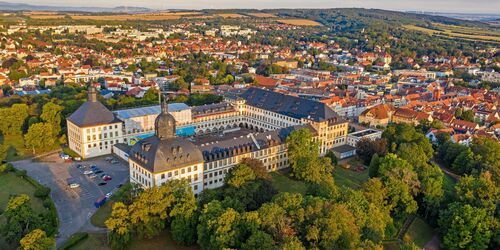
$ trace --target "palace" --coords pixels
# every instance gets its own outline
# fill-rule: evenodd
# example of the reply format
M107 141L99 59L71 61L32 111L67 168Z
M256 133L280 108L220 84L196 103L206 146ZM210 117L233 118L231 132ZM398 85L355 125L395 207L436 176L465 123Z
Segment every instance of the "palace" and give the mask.
M68 131L80 131L70 134L70 147L84 157L91 157L111 153L119 145L127 144L129 149L125 157L130 163L130 181L146 187L153 187L171 179L183 178L189 180L196 195L206 188L214 188L222 186L224 177L228 170L246 158L252 158L260 160L269 172L289 167L287 151L286 138L294 130L309 129L320 144L320 153L323 155L334 148L347 144L348 122L339 117L332 109L322 103L257 88L250 88L238 97L228 98L222 103L193 107L182 104L173 104L126 110L112 112L108 110L94 98L95 90L89 90L89 100L68 118ZM95 111L88 115L83 114L89 112L89 104L100 108L101 112L107 120L90 118ZM116 130L121 130L118 134L109 135Z

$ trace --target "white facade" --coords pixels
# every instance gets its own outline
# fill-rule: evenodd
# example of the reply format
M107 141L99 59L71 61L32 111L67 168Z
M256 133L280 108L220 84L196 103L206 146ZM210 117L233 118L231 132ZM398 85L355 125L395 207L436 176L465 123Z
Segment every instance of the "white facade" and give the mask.
M380 139L382 135L382 131L371 129L367 129L365 130L359 131L352 133L348 134L347 139L347 144L351 146L356 147L357 143L362 139L367 138L371 140L375 140Z
M90 158L113 153L112 152L112 148L114 144L121 143L123 142L122 126L121 122L110 124L106 124L89 127L78 127L69 121L67 122L68 130L68 140L69 148L77 153L84 158Z

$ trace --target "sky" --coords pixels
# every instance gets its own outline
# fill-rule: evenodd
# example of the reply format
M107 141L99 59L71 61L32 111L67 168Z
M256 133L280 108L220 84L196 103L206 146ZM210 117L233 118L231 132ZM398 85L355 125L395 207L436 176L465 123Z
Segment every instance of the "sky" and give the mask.
M145 7L157 9L214 9L247 8L261 9L270 8L334 8L351 7L374 8L405 11L415 11L448 12L459 13L479 13L500 14L500 0L84 0L0 0L1 1L13 3L24 3L36 5L70 6L103 7L130 6Z

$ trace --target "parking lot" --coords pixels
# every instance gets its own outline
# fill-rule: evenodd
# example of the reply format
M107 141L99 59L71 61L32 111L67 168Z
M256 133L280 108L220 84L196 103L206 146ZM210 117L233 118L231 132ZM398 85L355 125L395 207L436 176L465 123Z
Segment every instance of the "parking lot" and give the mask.
M60 158L58 154L54 154L41 159L37 161L26 160L13 163L15 167L27 170L27 174L42 184L51 188L51 196L55 203L58 212L60 223L58 243L66 239L72 234L78 231L83 227L91 227L88 222L91 216L96 210L94 203L98 198L117 190L119 186L129 180L129 171L126 163L119 161L118 163L112 164L103 157L95 158L87 161L77 162L66 162ZM102 173L97 174L91 179L90 174L84 174L85 171L91 170L91 166L96 166ZM103 180L101 174L109 175L112 179L107 181ZM69 183L77 184L78 187L70 188ZM77 165L81 165L86 167L77 167Z

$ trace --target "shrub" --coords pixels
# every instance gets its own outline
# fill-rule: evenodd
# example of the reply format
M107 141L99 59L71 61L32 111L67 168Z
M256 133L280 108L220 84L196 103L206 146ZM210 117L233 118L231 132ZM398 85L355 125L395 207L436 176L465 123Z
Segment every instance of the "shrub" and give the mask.
M79 232L74 234L71 237L61 245L59 249L62 250L66 250L71 248L88 237L88 233L84 232Z
M43 186L39 186L41 187L37 187L36 192L35 190L34 196L41 199L45 199L50 194L51 190L50 188Z
M27 176L27 171L25 170L19 170L16 172L16 176L20 177L24 177Z

